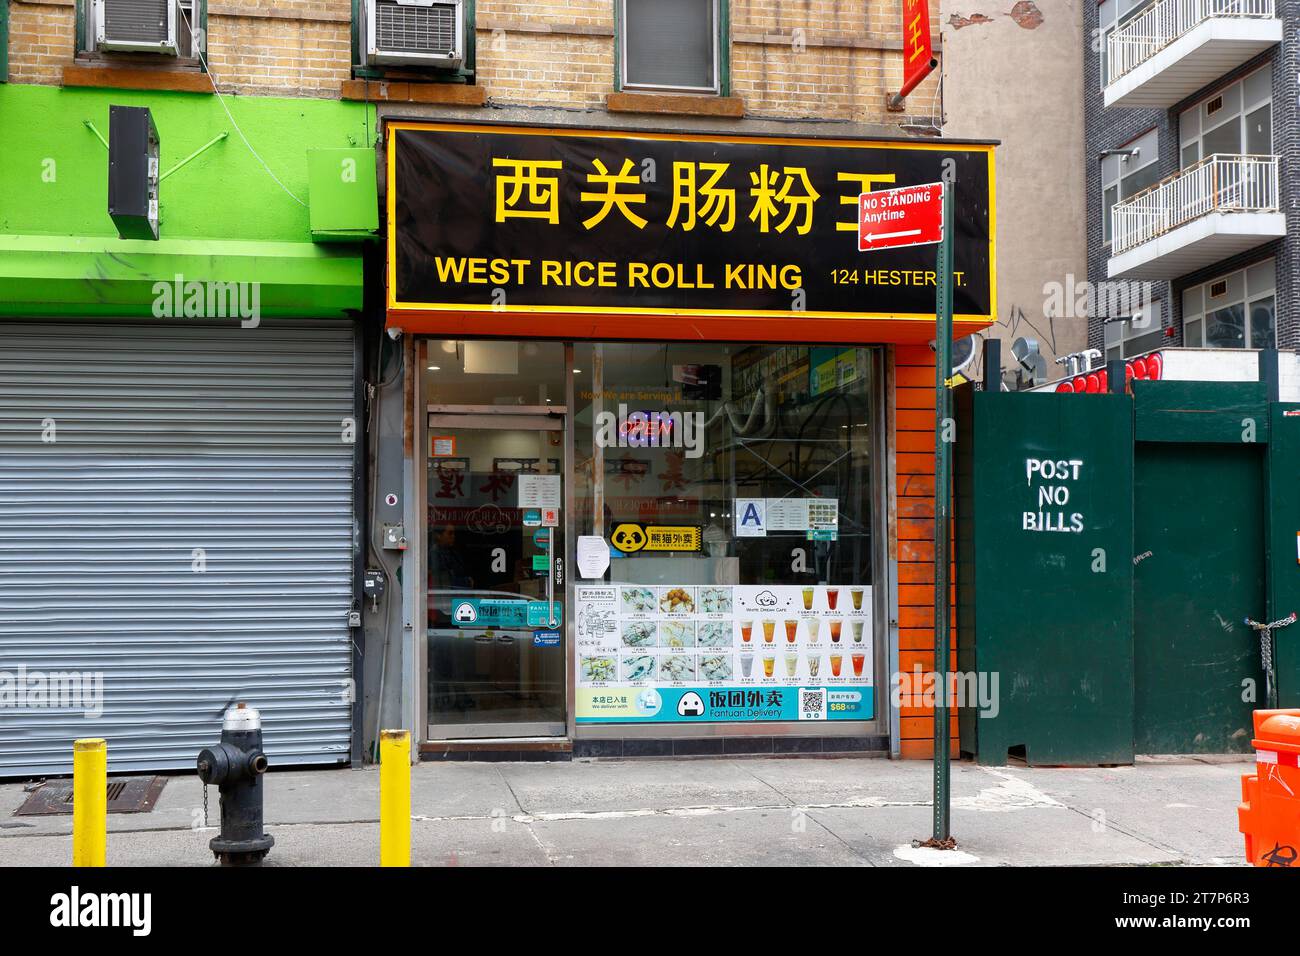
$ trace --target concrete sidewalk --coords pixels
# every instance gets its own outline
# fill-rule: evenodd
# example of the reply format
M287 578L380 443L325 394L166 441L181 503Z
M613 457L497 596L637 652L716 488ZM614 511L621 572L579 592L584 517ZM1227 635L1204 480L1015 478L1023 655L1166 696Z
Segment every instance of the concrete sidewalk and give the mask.
M930 836L930 764L880 759L714 759L659 761L421 764L412 769L413 854L416 865L636 866L659 865L1245 865L1236 812L1242 774L1254 766L1248 757L1143 757L1135 767L1085 770L953 765L953 827L959 853L912 849L911 840ZM378 770L273 771L267 778L267 825L277 840L266 865L374 865L378 856ZM109 865L212 865L207 843L216 830L203 827L202 788L193 774L172 776L151 814L110 814ZM66 865L71 857L71 817L14 817L26 795L21 784L0 785L0 865ZM210 791L210 823L218 818L216 789Z

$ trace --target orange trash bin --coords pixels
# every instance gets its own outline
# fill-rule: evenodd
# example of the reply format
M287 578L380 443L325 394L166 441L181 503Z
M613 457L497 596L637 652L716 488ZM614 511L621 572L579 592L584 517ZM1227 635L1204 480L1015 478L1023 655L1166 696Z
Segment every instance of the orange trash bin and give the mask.
M1238 806L1239 829L1244 835L1247 861L1258 867L1300 867L1300 719L1300 709L1258 710L1254 712L1254 737L1252 744L1256 751L1256 773L1242 776L1242 803Z

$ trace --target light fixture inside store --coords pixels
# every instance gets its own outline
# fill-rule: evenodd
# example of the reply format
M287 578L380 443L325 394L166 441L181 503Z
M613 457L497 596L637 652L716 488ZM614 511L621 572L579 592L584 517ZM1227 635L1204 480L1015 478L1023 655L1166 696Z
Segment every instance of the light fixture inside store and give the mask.
M433 371L439 371L441 367L437 366L427 366L428 370Z

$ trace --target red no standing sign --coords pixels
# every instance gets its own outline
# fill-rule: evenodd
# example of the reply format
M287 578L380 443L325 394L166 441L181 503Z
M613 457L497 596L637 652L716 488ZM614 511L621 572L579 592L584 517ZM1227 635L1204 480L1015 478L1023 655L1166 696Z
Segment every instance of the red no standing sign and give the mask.
M943 183L933 183L864 193L859 197L859 217L858 250L863 251L940 243L943 238Z

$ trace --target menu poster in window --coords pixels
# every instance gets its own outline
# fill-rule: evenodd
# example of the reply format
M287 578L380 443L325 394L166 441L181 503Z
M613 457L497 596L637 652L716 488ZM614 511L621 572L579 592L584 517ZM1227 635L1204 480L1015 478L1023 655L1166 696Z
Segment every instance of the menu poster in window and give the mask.
M655 723L872 719L875 714L871 588L864 585L622 585L577 588L577 722L582 723Z
M803 532L808 529L808 498L780 498L778 499L766 499L767 531L792 531Z
M559 475L518 474L517 478L519 498L518 507L522 509L559 509L561 505L561 479Z
M838 499L828 498L807 498L808 514L807 536L809 540L836 540L838 536Z

